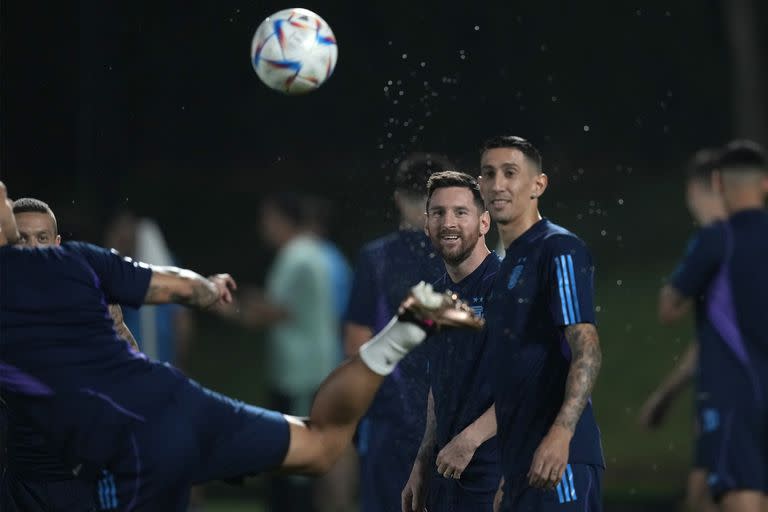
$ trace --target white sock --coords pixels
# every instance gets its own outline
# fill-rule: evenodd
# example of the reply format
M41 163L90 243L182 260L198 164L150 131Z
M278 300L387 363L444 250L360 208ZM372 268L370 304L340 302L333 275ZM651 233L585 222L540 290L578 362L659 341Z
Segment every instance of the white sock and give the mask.
M362 360L371 370L380 375L388 375L392 372L399 361L411 350L420 344L426 337L426 332L413 323L399 321L397 317L393 317L391 321L375 336L360 348L359 353Z

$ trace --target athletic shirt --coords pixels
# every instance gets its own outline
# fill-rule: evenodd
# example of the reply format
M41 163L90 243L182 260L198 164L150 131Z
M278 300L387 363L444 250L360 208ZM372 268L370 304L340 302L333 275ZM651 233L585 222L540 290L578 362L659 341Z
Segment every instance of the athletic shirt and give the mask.
M436 430L435 455L456 436L488 410L493 404L493 354L489 346L488 334L485 328L479 331L467 329L448 329L427 339L429 381L435 402ZM485 304L490 294L501 262L495 253L490 253L474 271L456 284L446 275L436 283L435 289L439 291L449 290L457 294L480 316L484 315ZM479 446L469 464L463 472L459 483L466 491L480 493L484 496L498 488L500 472L497 438L494 436Z
M534 453L554 422L562 406L571 359L571 351L564 334L564 327L580 323L594 323L593 290L594 269L591 257L584 243L571 232L542 218L508 247L486 309L487 329L494 345L496 370L495 399L502 467L506 482L529 472ZM599 431L594 416L590 399L580 417L570 444L569 463L604 465Z

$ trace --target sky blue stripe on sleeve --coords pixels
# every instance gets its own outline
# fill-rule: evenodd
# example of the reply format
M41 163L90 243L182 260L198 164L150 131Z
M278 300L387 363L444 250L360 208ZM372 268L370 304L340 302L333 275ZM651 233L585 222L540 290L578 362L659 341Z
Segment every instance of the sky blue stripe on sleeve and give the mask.
M575 313L576 319L576 323L581 322L581 313L579 305L577 289L574 269L572 256L567 254L568 267L573 295Z
M111 491L111 504L113 509L117 509L118 505L118 502L116 490L116 485L115 483L113 474L110 473L109 475Z
M577 497L573 480L573 474L572 469L570 464L567 464L566 470L568 478L568 481L570 485L570 493L571 499L572 501L576 501Z
M569 319L565 300L564 287L562 271L559 262L559 258L555 257L558 283L563 317L563 322L568 325Z
M104 477L98 480L99 505L101 510L106 510L105 495L105 484Z
M576 323L575 318L571 293L571 285L566 262L564 254L559 257L561 263L564 281L564 285L566 297L566 301L570 315L568 324Z
M564 501L564 495L562 487L562 482L560 483L558 483L557 488L556 486L559 502L559 503L563 503Z

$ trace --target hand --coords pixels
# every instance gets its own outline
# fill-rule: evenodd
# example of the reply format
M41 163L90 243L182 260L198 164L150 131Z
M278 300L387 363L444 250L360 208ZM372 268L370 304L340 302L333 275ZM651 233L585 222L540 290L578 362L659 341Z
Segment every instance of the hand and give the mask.
M232 291L237 290L237 285L233 278L228 274L217 274L208 277L208 279L216 286L219 295L219 299L215 304L223 303L226 304L230 304L233 302Z
M651 394L643 405L640 412L639 422L642 426L648 429L658 428L661 425L667 413L670 402L667 394L657 391Z
M534 455L532 464L528 473L529 483L531 487L549 490L554 489L561 479L567 464L569 453L569 446L573 433L561 426L553 426L541 442Z
M436 460L437 472L446 478L460 479L463 472L471 460L477 448L477 444L462 432L456 436L445 446L439 452Z
M417 460L414 464L408 480L401 494L401 506L402 512L426 512L425 504L426 498L428 473L425 468L429 466Z
M503 490L504 480L502 476L498 489L495 494L493 502L493 509L492 507L493 512L499 512L503 498L504 493Z

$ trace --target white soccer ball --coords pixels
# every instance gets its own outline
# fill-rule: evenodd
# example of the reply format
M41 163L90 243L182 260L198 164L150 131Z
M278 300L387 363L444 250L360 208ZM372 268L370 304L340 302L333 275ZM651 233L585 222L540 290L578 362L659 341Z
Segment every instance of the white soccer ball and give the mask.
M296 8L280 11L266 18L258 27L253 38L251 48L251 62L259 78L272 89L291 95L307 93L317 88L331 76L337 62L337 46L335 37L330 27L320 16L306 9Z

